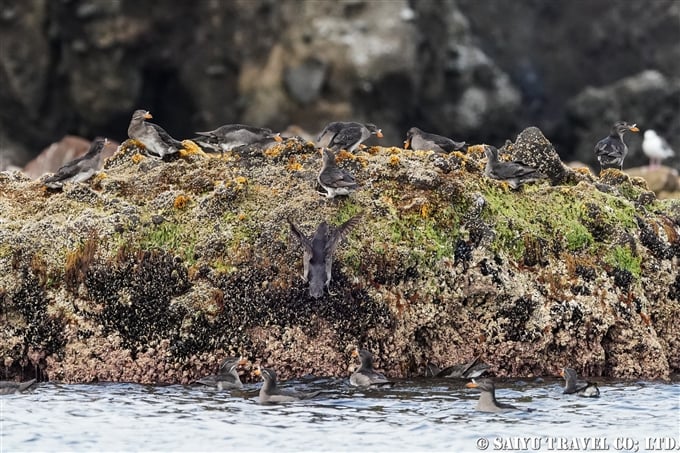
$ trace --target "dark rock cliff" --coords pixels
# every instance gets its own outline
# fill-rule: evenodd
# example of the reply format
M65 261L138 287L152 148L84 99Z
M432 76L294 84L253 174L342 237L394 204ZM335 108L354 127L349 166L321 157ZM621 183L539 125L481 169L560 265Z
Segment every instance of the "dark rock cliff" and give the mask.
M623 119L656 129L680 150L678 95L680 12L676 1L595 0L587 2L526 0L501 3L459 0L369 2L362 0L345 0L332 2L257 0L178 2L163 0L150 5L132 0L29 0L18 2L3 0L0 4L0 165L22 165L46 146L70 133L86 137L105 136L121 142L131 110L148 108L172 135L188 137L194 132L237 121L280 129L296 123L314 134L328 121L348 118L371 121L383 128L389 143L401 143L405 130L414 125L462 140L500 144L503 139L532 124L539 124L564 158L593 163L591 138L604 136L614 120ZM658 97L624 89L616 101L606 87L647 70L657 71ZM584 111L591 87L604 87L594 109ZM631 165L645 160L631 153Z

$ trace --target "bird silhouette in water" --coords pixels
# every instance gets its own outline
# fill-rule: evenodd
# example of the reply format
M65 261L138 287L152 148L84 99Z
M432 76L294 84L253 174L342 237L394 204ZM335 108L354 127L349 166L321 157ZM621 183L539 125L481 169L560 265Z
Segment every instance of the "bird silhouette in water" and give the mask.
M312 298L319 298L323 296L325 288L329 286L332 272L333 256L340 242L349 232L359 224L361 216L360 214L351 218L336 228L330 226L324 221L319 224L312 238L308 238L292 221L288 219L292 234L301 243L303 250L303 279L309 283L309 293Z

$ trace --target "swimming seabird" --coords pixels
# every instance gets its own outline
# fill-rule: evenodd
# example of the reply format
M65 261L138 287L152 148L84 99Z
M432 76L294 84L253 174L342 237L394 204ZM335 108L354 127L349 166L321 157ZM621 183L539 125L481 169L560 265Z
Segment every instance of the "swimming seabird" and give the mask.
M393 384L385 375L373 369L373 356L371 352L365 349L356 349L352 351L352 357L359 357L361 363L358 369L355 370L350 377L350 384L354 386L363 387L374 387L387 386Z

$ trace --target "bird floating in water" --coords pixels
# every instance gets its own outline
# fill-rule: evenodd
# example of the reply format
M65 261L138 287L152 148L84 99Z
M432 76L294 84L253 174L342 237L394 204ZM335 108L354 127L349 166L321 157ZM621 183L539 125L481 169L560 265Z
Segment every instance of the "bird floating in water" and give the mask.
M440 370L435 364L427 364L426 375L430 377L464 379L469 379L481 377L483 375L488 371L489 365L481 361L479 355L469 362L461 364L450 366Z
M631 125L624 121L618 121L612 127L608 136L599 141L595 147L595 151L602 170L610 168L615 168L622 170L624 160L628 152L628 148L623 139L624 134L628 131L635 132L639 131L635 123Z
M101 158L101 153L104 147L108 143L108 139L95 139L86 154L64 165L54 174L44 178L42 182L49 188L55 189L62 188L65 183L72 182L84 182L94 175L98 170Z
M431 150L440 153L447 153L463 149L467 143L463 142L456 142L446 137L430 133L424 132L417 127L413 127L408 130L406 139L404 143L404 148L408 150L409 146L414 150Z
M309 283L309 293L312 298L319 298L323 296L324 289L330 285L332 271L333 255L340 241L354 228L358 225L361 216L360 214L351 218L336 228L330 227L325 221L320 223L311 239L306 236L292 221L288 219L291 231L303 247L303 279Z
M518 161L509 161L511 162L500 161L498 157L498 149L489 145L484 145L484 150L487 160L485 171L485 175L490 178L507 182L512 189L516 189L523 184L540 180L548 177L536 169Z
M0 395L6 395L24 392L36 383L36 379L32 379L27 381L22 382L6 381L0 381Z
M669 158L675 155L674 151L666 141L653 130L649 129L644 132L642 147L644 153L649 159L649 168L656 168L660 166L662 160Z
M516 410L531 411L531 409L522 408L509 404L497 401L495 395L495 385L492 379L488 378L483 378L475 380L475 379L465 385L468 388L475 388L481 391L480 397L475 410L482 412L502 412Z
M168 155L177 153L183 146L181 142L171 137L163 128L156 124L144 121L152 118L151 113L145 110L136 110L133 114L128 129L128 134L129 138L136 140L142 144L146 150L162 158Z
M350 384L359 387L377 387L388 386L394 384L385 375L373 369L373 356L371 352L365 349L356 349L352 351L352 357L359 357L361 364L350 377Z
M214 387L218 390L235 389L241 389L243 385L237 370L238 367L245 364L245 360L239 357L227 357L221 364L217 374L204 377L195 381L196 383L208 386Z
M376 135L379 139L383 137L382 131L375 125L371 123L345 122L330 122L322 131L317 138L317 142L318 146L331 148L332 150L337 151L344 149L349 152L353 152L355 150L372 135Z
M327 148L322 148L322 166L317 178L317 180L324 190L325 188L327 198L333 198L338 195L348 195L358 189L358 185L353 175L337 166L334 152Z
M308 392L301 392L289 390L282 390L278 388L277 376L274 370L270 368L256 368L254 374L263 378L264 382L259 393L259 402L262 404L272 404L290 402L313 398L321 393L320 391Z
M596 383L592 382L588 382L580 385L577 382L577 372L571 368L563 368L560 374L565 380L565 387L563 393L566 394L575 394L584 397L600 397L600 392Z

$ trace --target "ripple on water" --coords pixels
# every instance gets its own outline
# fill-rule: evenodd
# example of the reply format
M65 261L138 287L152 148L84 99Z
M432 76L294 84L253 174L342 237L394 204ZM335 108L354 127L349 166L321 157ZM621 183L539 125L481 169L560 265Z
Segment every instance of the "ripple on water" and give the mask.
M561 382L548 379L544 382L502 381L498 383L497 396L499 400L534 409L531 413L482 414L474 411L478 392L464 388L464 382L440 380L403 381L388 389L356 389L339 380L313 379L289 383L298 390L324 390L318 399L277 406L262 406L257 403L258 385L249 385L241 391L223 392L192 386L148 386L129 384L68 385L44 383L28 394L4 396L0 400L0 415L3 449L12 450L240 450L297 450L324 449L347 450L365 449L411 451L416 450L477 450L475 442L479 438L542 436L564 437L611 436L615 433L635 434L641 440L648 436L680 437L680 383L634 382L601 384L601 399L587 399L562 394Z

